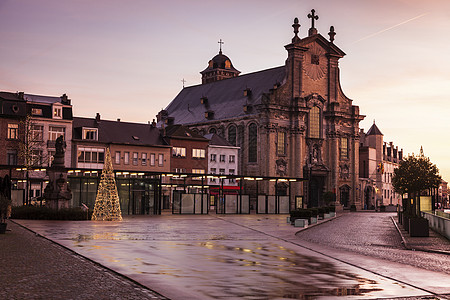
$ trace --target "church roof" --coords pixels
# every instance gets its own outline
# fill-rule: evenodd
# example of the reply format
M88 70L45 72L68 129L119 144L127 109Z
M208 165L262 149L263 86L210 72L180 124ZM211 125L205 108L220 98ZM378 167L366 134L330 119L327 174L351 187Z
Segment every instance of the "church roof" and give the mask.
M367 133L367 135L383 135L379 129L376 125L375 122L371 127Z
M174 124L191 124L209 121L205 117L205 112L209 111L213 113L213 119L218 120L243 116L250 113L243 110L244 105L255 105L260 104L263 94L269 92L275 85L283 82L285 78L285 66L274 68L252 73L246 74L236 77L199 85L184 88L166 108L169 117L174 117ZM207 101L201 101L202 98L207 98ZM250 91L245 95L244 90Z

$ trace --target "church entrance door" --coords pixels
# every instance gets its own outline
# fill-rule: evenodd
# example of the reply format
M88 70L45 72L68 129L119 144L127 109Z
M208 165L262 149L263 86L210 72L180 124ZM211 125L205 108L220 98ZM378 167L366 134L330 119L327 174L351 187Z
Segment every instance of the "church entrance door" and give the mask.
M346 185L340 188L340 203L345 207L349 207L350 193L350 187L347 185Z
M324 177L318 176L312 176L310 182L310 196L308 200L308 207L318 207L324 203L321 202L323 202L322 198L324 187Z

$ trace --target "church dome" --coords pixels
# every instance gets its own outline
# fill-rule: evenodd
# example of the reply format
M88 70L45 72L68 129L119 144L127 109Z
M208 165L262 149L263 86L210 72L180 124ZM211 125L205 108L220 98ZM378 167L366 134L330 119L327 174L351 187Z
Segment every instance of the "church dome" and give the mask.
M202 75L202 83L207 83L217 81L224 79L238 76L240 72L236 69L234 67L229 57L223 54L220 49L219 53L210 60L209 60L207 68L200 72Z
M208 66L206 70L217 69L221 69L238 71L233 67L231 60L226 55L222 54L222 51L221 51L208 62Z

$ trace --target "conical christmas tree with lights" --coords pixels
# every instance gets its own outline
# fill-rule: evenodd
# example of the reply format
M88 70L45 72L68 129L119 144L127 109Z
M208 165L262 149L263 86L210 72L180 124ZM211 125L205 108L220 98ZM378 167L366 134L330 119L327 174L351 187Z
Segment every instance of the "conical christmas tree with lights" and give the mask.
M105 162L103 170L101 175L101 179L99 184L92 218L92 220L107 221L121 221L122 219L119 198L112 165L111 156L109 150L110 149L106 149Z

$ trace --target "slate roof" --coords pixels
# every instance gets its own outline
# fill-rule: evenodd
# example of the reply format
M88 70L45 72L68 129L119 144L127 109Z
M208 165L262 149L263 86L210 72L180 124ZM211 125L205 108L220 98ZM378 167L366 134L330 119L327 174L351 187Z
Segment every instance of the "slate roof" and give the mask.
M383 135L379 129L376 125L375 122L371 127L367 133L367 135Z
M207 139L210 140L209 144L212 145L218 146L235 147L222 137L216 134L210 133L203 136ZM237 146L236 148L238 148Z
M19 97L17 93L5 92L0 92L0 99L4 100L8 100L24 102L24 100Z
M55 103L61 103L61 98L59 97L48 96L36 95L28 94L24 94L24 99L27 101L42 103L52 104Z
M206 141L208 140L204 137L194 132L188 128L182 125L178 124L177 125L173 125L169 126L164 129L164 137L178 139L193 139L202 141Z
M122 122L117 121L101 120L98 123L95 118L74 117L73 122L73 140L82 140L82 127L98 128L98 142L105 143L119 144L136 145L140 145L167 146L162 137L159 129L150 124Z
M274 68L235 77L214 82L184 88L166 108L169 117L174 117L174 124L190 124L210 121L204 117L206 111L214 111L213 120L218 120L238 117L248 115L244 110L243 106L248 104L253 105L260 104L263 93L267 93L273 88L275 84L284 82L285 77L285 66ZM251 89L251 94L250 98L244 95L244 89ZM207 105L201 103L201 97L207 97Z

